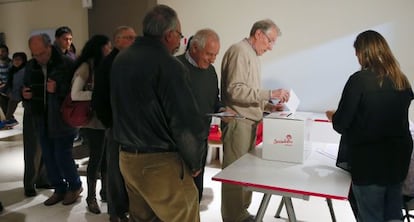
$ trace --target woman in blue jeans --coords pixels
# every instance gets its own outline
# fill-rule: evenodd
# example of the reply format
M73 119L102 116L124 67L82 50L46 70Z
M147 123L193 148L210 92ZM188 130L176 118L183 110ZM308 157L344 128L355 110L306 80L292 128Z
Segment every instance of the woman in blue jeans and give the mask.
M368 30L359 34L354 43L355 52L362 69L350 76L343 90L337 111L327 111L328 118L332 120L334 129L341 134L341 144L347 144L341 147L346 150L346 156L352 179L352 189L356 202L358 214L357 221L362 222L372 222L401 221L402 215L402 183L407 174L411 155L413 147L413 143L409 129L408 109L413 98L413 92L408 80L401 70L384 37L376 31Z

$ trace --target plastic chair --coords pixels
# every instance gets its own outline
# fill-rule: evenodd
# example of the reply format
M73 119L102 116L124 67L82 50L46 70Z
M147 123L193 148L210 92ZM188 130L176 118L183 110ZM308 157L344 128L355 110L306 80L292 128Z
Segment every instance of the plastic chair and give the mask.
M223 161L223 147L221 139L221 132L220 128L218 124L213 124L210 126L210 130L208 138L208 148L206 160L206 164L210 164L212 162L213 158L213 154L215 154L218 148L219 154L219 160L221 165Z

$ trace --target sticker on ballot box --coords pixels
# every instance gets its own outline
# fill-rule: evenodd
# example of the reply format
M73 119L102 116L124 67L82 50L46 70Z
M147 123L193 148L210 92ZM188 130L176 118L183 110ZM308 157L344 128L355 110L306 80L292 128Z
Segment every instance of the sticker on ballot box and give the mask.
M312 122L308 113L300 112L295 113L292 115L287 115L283 111L270 114L263 119L263 159L275 160L298 163L302 163L307 158L311 151L310 136L310 125Z

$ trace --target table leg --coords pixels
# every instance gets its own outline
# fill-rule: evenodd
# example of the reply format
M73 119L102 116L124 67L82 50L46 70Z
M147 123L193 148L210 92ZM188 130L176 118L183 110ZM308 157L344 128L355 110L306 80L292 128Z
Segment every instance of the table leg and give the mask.
M283 209L284 203L283 196L280 202L279 206L276 213L274 217L276 218L280 218L280 214L282 209Z
M255 222L262 222L264 215L270 200L272 194L264 193L259 209L255 218Z
M285 204L289 220L289 222L297 222L295 214L293 207L292 201L290 197L283 197L284 204Z
M331 216L332 222L336 222L336 219L335 214L333 208L332 200L330 198L326 198L326 199L329 209Z

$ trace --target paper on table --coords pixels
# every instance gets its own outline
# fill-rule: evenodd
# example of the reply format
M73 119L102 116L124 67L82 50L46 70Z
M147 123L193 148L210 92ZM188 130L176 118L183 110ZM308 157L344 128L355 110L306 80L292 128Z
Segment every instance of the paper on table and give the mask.
M240 118L244 118L243 116L236 114L228 112L220 112L218 113L209 113L205 114L208 116L221 117L229 117Z
M295 113L300 103L300 101L299 99L292 89L291 88L290 93L289 91L290 96L288 101L284 103L284 105L291 113Z

